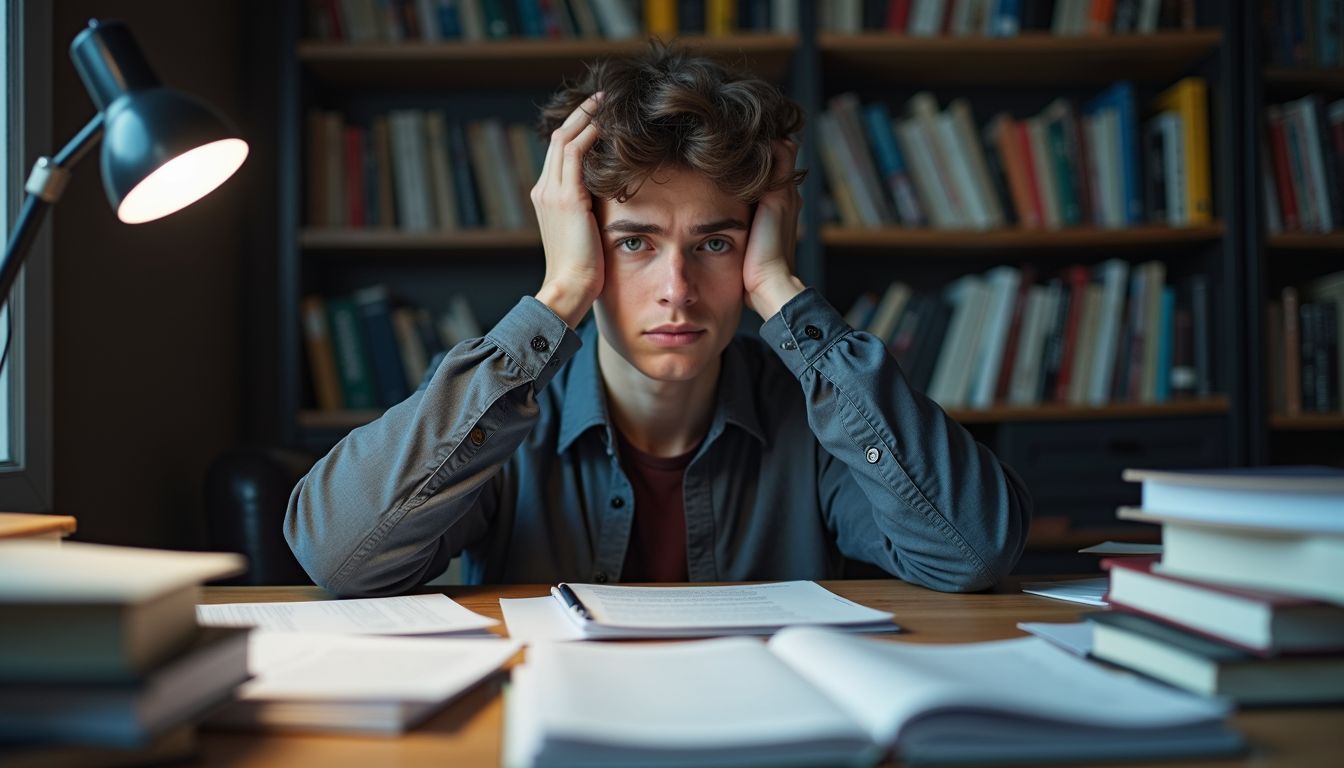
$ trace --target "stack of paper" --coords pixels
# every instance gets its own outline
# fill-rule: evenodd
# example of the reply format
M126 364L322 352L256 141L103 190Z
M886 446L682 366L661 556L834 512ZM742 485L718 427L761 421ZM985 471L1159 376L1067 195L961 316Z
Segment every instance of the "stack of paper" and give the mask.
M894 632L900 629L889 612L875 610L847 600L808 580L735 586L647 587L562 584L552 589L552 597L500 600L511 637L522 641L631 638L692 637L771 634L784 627L802 625L827 626L857 632Z

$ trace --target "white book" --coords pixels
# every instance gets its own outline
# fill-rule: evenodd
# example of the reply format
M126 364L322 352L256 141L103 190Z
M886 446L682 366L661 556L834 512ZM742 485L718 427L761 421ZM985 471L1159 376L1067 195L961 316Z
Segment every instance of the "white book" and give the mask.
M991 179L986 158L980 141L969 102L965 99L954 99L946 110L952 117L957 144L969 167L977 198L985 210L991 227L1002 227L1005 222L1005 216Z
M1031 149L1033 169L1042 205L1042 214L1046 229L1059 229L1062 224L1059 196L1055 182L1046 135L1044 119L1038 115L1028 118L1025 122Z
M960 218L945 190L934 160L932 142L924 133L917 120L913 118L893 120L893 125L902 154L907 160L908 168L922 208L928 213L930 222L935 229L953 229L959 227Z
M1048 322L1054 315L1057 296L1052 296L1050 289L1042 286L1034 286L1029 289L1028 299L1024 315L1010 381L1008 400L1011 405L1032 405L1037 403L1039 386L1041 361Z
M611 40L622 40L637 37L640 33L640 29L630 5L624 0L590 0L593 10L597 17L605 38Z
M1136 27L1136 31L1141 34L1150 34L1156 32L1161 8L1162 0L1140 0L1140 7Z
M1115 225L1109 223L1109 211L1113 209L1115 203L1110 199L1117 193L1113 186L1112 168L1105 153L1109 149L1104 145L1103 130L1103 121L1105 113L1111 110L1104 110L1096 113L1086 114L1081 117L1081 124L1086 143L1089 167L1095 172L1086 175L1093 204L1093 225L1106 227Z
M1188 213L1186 209L1185 150L1181 115L1173 110L1158 114L1153 119L1154 128L1161 138L1163 149L1163 169L1168 225L1176 227L1188 224Z
M1094 406L1104 405L1110 398L1112 379L1116 364L1120 331L1129 271L1129 264L1121 259L1109 259L1099 267L1103 292L1101 305L1097 315L1098 327L1091 370L1088 379L1087 402Z
M895 281L890 284L877 304L872 317L867 327L867 332L881 340L885 343L889 342L902 312L912 294L912 289L906 283Z
M973 226L968 209L968 203L963 197L942 138L939 125L940 113L936 99L929 92L921 92L914 95L907 104L908 114L914 119L924 143L928 161L933 169L933 178L951 214L951 227L958 228Z
M991 270L984 276L989 290L989 301L986 311L977 357L973 363L973 379L969 394L969 405L974 408L988 408L993 404L996 387L1003 362L1004 348L1021 279L1021 271L1012 266L1002 265Z
M438 8L438 0L415 0L415 7L419 22L419 28L421 39L427 42L435 42L442 39L439 23Z
M412 110L397 110L387 114L392 148L393 176L396 192L398 228L409 232L427 232L434 228L430 206L431 190L426 165L423 119L422 114Z
M824 173L842 223L847 227L862 228L877 215L869 208L867 213L860 212L860 192L856 189L857 181L849 172L845 156L843 136L834 116L824 111L817 115L817 127L820 145L819 149ZM849 200L849 205L842 204L842 200Z
M1221 753L1241 749L1243 739L1222 722L1232 709L1226 701L1200 697L1096 665L1034 637L957 646L874 641L816 628L796 628L782 631L766 644L744 638L653 645L545 644L530 649L527 663L517 669L505 712L504 765L510 768L559 765L869 765L893 754L901 764L1076 761Z
M798 32L798 26L799 3L795 0L772 0L770 21L772 29L775 33L789 34Z
M945 12L946 0L913 0L907 23L907 34L913 37L938 37L941 33L941 25Z
M1179 471L1170 470L1128 469L1123 472L1123 480L1142 483L1141 502L1143 511L1178 519L1261 529L1276 529L1344 536L1344 470L1315 466L1274 466L1270 467Z
M960 144L953 116L947 111L938 114L935 121L938 152L949 172L951 185L955 190L961 211L969 228L984 230L992 227L993 223L970 166L968 154Z
M948 27L951 37L968 37L979 33L980 31L975 25L978 11L981 5L980 0L959 0L952 6Z
M1312 95L1284 105L1285 118L1295 124L1299 137L1305 175L1304 183L1311 187L1311 198L1314 202L1315 223L1319 231L1326 232L1334 230L1327 178L1325 174L1325 163L1330 160L1322 155L1315 105L1320 96Z
M485 20L482 7L477 0L463 0L457 4L459 16L459 23L464 41L473 42L483 41L487 38Z
M964 405L967 389L969 385L971 364L975 358L989 294L989 290L980 276L968 275L956 280L945 289L944 297L954 310L937 359L927 395L945 408L955 408Z
M253 679L239 688L237 700L217 711L209 722L229 727L342 732L403 733L491 674L516 654L521 644L501 639L469 639L362 637L323 634L252 631L248 663Z
M506 131L502 122L497 119L488 119L483 121L484 133L489 153L494 160L489 165L489 170L494 176L494 184L503 207L503 227L512 230L522 230L528 227L524 201L516 182L517 174L512 164L518 161L512 156Z
M454 171L448 147L447 129L444 115L438 111L430 111L424 115L425 141L428 151L430 165L429 172L434 204L434 217L440 229L451 231L461 229L458 217L458 204L454 179Z

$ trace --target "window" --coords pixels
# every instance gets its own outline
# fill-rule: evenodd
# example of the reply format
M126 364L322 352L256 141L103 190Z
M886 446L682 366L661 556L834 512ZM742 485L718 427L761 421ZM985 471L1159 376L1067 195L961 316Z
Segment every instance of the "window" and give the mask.
M51 309L50 234L45 226L29 251L21 275L4 308L13 321L0 316L0 339L12 332L8 356L0 375L0 509L7 511L52 511ZM50 130L51 98L51 11L47 0L9 0L0 5L0 72L4 85L4 97L0 102L0 213L6 243L22 198L27 171L37 156L54 152Z

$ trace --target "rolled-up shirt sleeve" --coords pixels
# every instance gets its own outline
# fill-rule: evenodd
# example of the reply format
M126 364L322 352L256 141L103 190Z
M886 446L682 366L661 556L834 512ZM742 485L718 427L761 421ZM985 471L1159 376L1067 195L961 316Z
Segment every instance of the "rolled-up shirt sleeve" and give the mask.
M538 421L537 395L580 346L579 337L543 303L526 296L482 338L465 341L437 359L421 388L373 422L353 430L310 470L291 492L284 523L284 535L300 563L317 584L339 595L394 594L416 586L441 573L450 559L485 532L495 495L491 481Z
M1022 481L933 401L911 388L881 339L850 328L841 315L812 288L792 299L762 326L762 335L797 378L805 395L809 425L825 450L818 468L822 510L842 552L848 557L869 562L900 578L944 591L967 591L988 588L1012 570L1023 549L1031 514L1031 499Z

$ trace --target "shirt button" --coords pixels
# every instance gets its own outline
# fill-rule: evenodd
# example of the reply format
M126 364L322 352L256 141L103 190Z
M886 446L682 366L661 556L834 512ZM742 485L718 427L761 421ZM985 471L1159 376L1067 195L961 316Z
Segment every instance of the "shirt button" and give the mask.
M623 507L625 502L622 497L617 496L610 499L610 505L614 508L618 509Z
M596 583L603 584L607 583L608 579L607 573L603 571L599 571L594 574L593 579Z
M785 341L780 344L781 348L787 351L791 351L796 350L797 346L795 342L791 339Z
M480 446L485 441L486 435L485 431L480 426L472 429L469 435L469 439L474 446Z
M877 463L881 457L881 453L878 448L869 446L865 452L865 457L868 463L873 464Z
M814 340L818 340L822 338L822 332L815 325L807 325L804 330L804 333L810 338Z
M530 344L533 349L538 352L546 352L549 347L548 341L542 336L538 335L531 340Z

